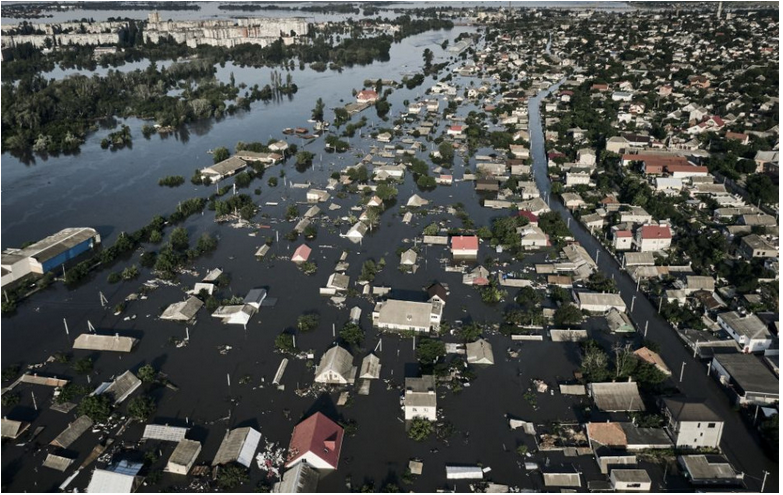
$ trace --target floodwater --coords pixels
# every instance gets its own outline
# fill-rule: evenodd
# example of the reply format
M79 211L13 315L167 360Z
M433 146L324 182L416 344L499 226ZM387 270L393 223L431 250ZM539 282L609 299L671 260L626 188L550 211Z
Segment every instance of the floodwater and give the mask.
M535 450L533 438L509 429L505 415L530 420L543 427L556 420L579 422L612 418L586 409L586 398L538 393L535 407L522 396L538 378L555 388L558 380L569 379L579 364L578 345L543 342L516 343L500 335L489 335L497 364L477 371L477 378L458 395L439 388L439 407L456 432L445 443L434 439L420 444L407 439L402 421L399 384L418 372L412 341L377 333L371 326L372 301L351 297L344 308L335 308L315 290L324 285L343 249L348 251L351 281L357 280L363 260L384 258L387 264L373 284L391 287L401 295L416 294L434 279L450 285L443 321L466 319L496 324L507 301L493 307L482 304L477 290L461 284L461 274L444 272L438 261L450 257L445 247L426 247L416 274L401 274L395 252L435 219L459 227L459 220L442 212L416 216L410 225L402 225L399 207L415 192L439 207L461 202L477 226L505 213L482 208L470 182L420 193L408 175L395 204L382 214L380 226L357 246L339 237L332 219L348 214L359 198L332 199L342 207L320 226L317 240L309 242L319 271L312 277L303 276L287 258L300 242L275 242L266 261L257 261L253 255L265 235L286 234L294 225L280 221L287 203L305 201L304 189L267 187L265 179L285 170L287 180L323 186L331 172L358 162L357 156L322 153L322 137L306 147L319 155L311 169L298 173L291 165L275 166L249 188L261 187L262 194L252 198L263 207L257 220L272 227L252 238L247 231L213 223L213 211L184 222L192 240L207 231L220 237L218 251L195 261L193 267L201 275L218 265L233 277L220 296L243 295L253 287L265 287L278 304L262 308L246 329L222 325L202 310L195 325L188 326L190 345L178 349L168 341L185 337L186 326L156 319L165 306L184 297L181 289L191 287L198 277L180 276L181 288L161 286L145 300L130 302L124 315L114 316L109 309L135 291L150 275L144 268L138 281L109 285L106 275L138 261L138 253L93 276L91 282L71 291L58 284L22 304L17 315L3 319L2 365L40 363L57 351L70 351L72 339L92 325L101 333L140 337L138 348L128 355L74 351L74 358L90 356L96 360L92 384L149 363L166 373L179 390L147 389L158 403L153 422L192 426L189 437L204 443L199 462L211 462L226 429L253 425L268 440L287 446L292 428L300 418L320 410L335 419L357 420L359 433L345 439L339 469L320 480L319 492L345 491L348 476L355 488L371 481L377 489L389 482L399 483L410 457L424 460L424 474L405 490L430 491L448 487L467 492L467 482L446 482L445 464L490 466L489 480L539 491L544 488L540 475L525 472L515 451L522 443ZM2 247L41 237L66 226L96 226L110 244L120 231L139 228L158 212L171 212L178 201L197 195L208 195L213 189L187 184L175 189L157 187L159 177L176 174L188 176L211 161L206 149L281 136L282 127L304 126L319 95L331 108L351 99L350 88L359 88L364 78L400 78L399 73L418 70L425 45L443 58L439 45L447 36L452 41L462 29L424 34L393 47L391 61L334 73L293 72L299 91L291 100L255 104L251 112L194 126L175 136L145 140L139 136L140 121L129 120L136 139L133 149L110 152L98 147L105 130L92 135L77 156L40 159L28 164L3 155ZM372 383L370 396L356 396L351 407L335 407L337 393L298 397L293 390L311 385L313 374L306 361L291 359L282 381L286 390L278 391L269 385L283 356L273 352L275 337L284 329L293 328L300 313L315 311L322 317L317 331L297 335L297 347L314 352L316 362L333 343L332 324L340 329L355 304L362 309L361 325L366 331L365 348L354 353L356 365L381 339L382 380ZM76 416L49 410L51 392L41 387L22 386L20 404L4 414L45 427L34 444L18 446L6 441L2 448L2 484L9 491L53 491L68 475L41 467L48 443ZM536 97L530 104L531 146L540 188L547 192L544 147ZM591 456L565 458L560 454L537 453L531 460L543 464L574 464L589 479L602 479ZM233 70L238 81L267 83L270 69L221 68L220 77ZM69 449L77 467L99 440L98 434L87 433ZM658 489L686 490L682 480L654 465L650 467ZM432 82L417 88L396 90L390 98L394 114ZM653 320L650 331L678 358L683 349L665 338L672 332ZM703 373L689 373L682 388L717 391L711 379L696 378ZM180 477L165 474L158 485L142 487L142 491L157 491L187 483ZM150 468L162 469L174 446L152 442L141 450L162 450L162 458ZM50 364L43 371L86 382L64 365ZM133 445L141 436L142 425L134 424L119 438ZM482 244L478 260L510 261ZM77 476L69 488L86 488L93 465ZM246 492L264 478L253 464ZM458 179L472 160L457 159L453 173ZM746 472L753 473L769 462L754 457ZM588 322L592 336L606 338L596 322ZM356 136L350 143L366 150L370 140ZM737 450L752 456L758 450L739 442ZM609 255L602 255L598 265L609 270ZM526 257L524 264L540 261L542 254ZM109 300L107 310L100 307L100 292ZM580 242L590 243L571 221ZM364 114L378 126L378 117L370 110ZM648 303L637 299L635 315ZM232 349L223 356L217 347L227 345ZM736 425L726 424L734 439ZM275 207L264 206L268 200L281 203ZM464 88L469 80L454 78ZM502 269L520 269L519 262ZM505 350L520 352L512 359Z

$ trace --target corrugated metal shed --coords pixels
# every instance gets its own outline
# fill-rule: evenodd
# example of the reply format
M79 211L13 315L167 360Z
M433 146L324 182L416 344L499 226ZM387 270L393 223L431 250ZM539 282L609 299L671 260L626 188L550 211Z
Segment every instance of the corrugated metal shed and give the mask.
M226 464L232 462L236 462L247 467L251 465L252 457L256 450L261 438L261 433L252 428L248 427L234 429L227 433L223 440L212 464L213 466Z
M43 464L44 467L50 468L59 471L63 472L72 464L74 460L69 458L50 453L47 456Z
M19 421L11 420L4 418L2 420L2 438L10 438L14 439L20 436L29 427L29 423Z
M185 438L188 428L154 424L148 424L145 428L142 438L144 440L150 439L175 442L179 442Z

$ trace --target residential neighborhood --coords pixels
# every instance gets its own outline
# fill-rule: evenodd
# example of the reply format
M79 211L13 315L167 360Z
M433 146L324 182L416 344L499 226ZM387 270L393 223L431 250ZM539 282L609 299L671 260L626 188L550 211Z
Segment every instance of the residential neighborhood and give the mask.
M147 138L103 156L136 170L126 186L95 183L89 205L79 180L92 184L93 167L80 168L83 179L53 175L62 192L72 191L74 206L51 207L50 218L28 197L29 218L3 214L3 282L3 490L17 492L477 492L778 492L779 330L779 42L778 4L756 2L427 4L333 3L274 5L175 2L152 13L130 10L108 37L72 38L80 30L60 19L82 13L85 37L96 30L84 5L57 11L3 7L3 85L34 93L48 84L69 84L68 65L89 51L95 82L137 67L138 91L168 111L187 106L189 116L229 91L243 101L196 123L184 118L150 130L157 115L110 114ZM98 125L85 136L83 160L99 152L106 130ZM16 207L19 169L4 166L10 208ZM28 168L41 173L71 156L53 154ZM172 78L177 89L144 81L142 75ZM267 27L277 15L288 28L278 34ZM172 174L140 189L157 169ZM95 7L96 18L113 13L108 6ZM201 63L194 78L181 65ZM57 44L65 33L77 42Z

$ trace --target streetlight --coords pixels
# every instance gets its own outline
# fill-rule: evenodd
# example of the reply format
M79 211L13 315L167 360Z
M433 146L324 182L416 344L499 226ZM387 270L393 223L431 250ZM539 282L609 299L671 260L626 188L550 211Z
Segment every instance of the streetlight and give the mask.
M681 383L683 379L684 371L685 367L687 363L684 360L681 367L681 369L679 381Z

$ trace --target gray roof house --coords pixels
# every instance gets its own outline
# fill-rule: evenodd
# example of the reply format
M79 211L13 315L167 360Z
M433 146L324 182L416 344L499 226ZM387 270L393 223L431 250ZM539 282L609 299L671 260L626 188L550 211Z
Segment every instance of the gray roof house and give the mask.
M166 308L160 318L164 320L184 321L188 321L194 318L198 310L203 306L203 302L199 299L192 296L185 301L174 303Z
M241 428L236 428L227 432L212 463L212 466L222 465L227 464L232 462L236 462L246 467L249 467L261 439L261 433L250 427L245 427Z
M476 341L466 344L467 363L472 364L483 364L490 365L494 364L494 357L491 344L487 341L483 339L480 339Z
M92 419L85 415L82 415L73 422L49 444L66 449L84 433L92 427L93 423Z
M349 351L339 346L334 346L326 351L322 357L315 373L315 382L326 384L350 384L354 382L357 369L353 364L353 357Z

